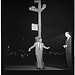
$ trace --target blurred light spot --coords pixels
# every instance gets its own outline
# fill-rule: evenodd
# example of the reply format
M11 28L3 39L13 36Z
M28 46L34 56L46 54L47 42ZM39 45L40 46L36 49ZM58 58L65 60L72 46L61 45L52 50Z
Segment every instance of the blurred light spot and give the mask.
M10 47L8 44L8 49Z
M61 53L58 54L61 55Z
M24 57L22 53L21 55L22 59Z
M27 55L28 57L28 54Z
M26 42L29 43L29 41Z

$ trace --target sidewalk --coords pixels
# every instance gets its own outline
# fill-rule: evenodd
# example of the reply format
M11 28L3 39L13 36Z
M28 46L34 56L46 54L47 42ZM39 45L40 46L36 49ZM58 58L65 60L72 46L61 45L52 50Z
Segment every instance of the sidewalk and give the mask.
M67 69L66 65L65 56L44 56L43 60L44 59L44 63L46 67L46 69L52 69L53 68L54 69L55 68L55 69ZM10 63L5 65L4 65L9 67L13 65L14 66L14 65L17 65L21 67L22 66L23 68L25 68L25 66L27 66L27 68L26 69L28 69L28 67L30 65L29 70L31 66L33 67L32 69L34 69L35 63L36 63L36 59L35 56L31 56L23 59L12 60L12 61L10 60L10 61L8 61ZM11 62L10 61L11 61ZM9 66L8 65L9 65ZM21 66L20 65L21 65ZM23 65L23 66L22 65ZM27 65L28 65L28 66ZM33 66L32 66L33 65ZM24 66L24 67L23 67Z
M5 65L5 70L38 70L40 69L36 69L35 66L29 65L7 65L6 67ZM46 65L45 69L42 70L65 70L63 69L51 67L47 67Z

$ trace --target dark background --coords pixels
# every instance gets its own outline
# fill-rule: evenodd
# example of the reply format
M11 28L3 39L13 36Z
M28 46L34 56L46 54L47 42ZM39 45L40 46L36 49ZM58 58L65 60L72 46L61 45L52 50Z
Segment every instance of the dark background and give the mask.
M1 24L2 30L1 28L2 38L2 52L6 51L8 43L9 44L14 45L12 46L16 48L16 50L20 48L24 49L26 52L30 46L35 42L34 37L38 35L36 31L32 31L31 28L31 23L36 23L37 25L38 19L38 14L35 12L29 10L29 7L34 6L38 7L37 6L37 4L33 2L35 1L33 0L2 0L1 3L2 1L1 5L2 9L0 10L2 10L1 14L2 16L1 20L2 20ZM73 8L74 4L73 0L42 0L42 4L46 4L46 6L47 6L45 10L43 10L42 15L42 35L43 41L46 46L51 46L52 48L53 49L59 51L63 44L65 44L65 39L66 39L64 35L65 31L70 31L72 34L73 30L73 24L74 26L73 22L74 10Z
M29 7L32 6L36 6L37 8L37 4L34 3L34 0L2 0L2 35L4 44L6 42L10 42L14 43L19 41L24 38L27 42L28 39L29 41L34 40L34 36L37 36L37 32L36 31L32 31L31 28L31 23L37 23L38 17L36 12L30 11L29 12ZM45 4L47 5L46 9L42 12L42 37L44 42L49 42L50 39L57 36L62 36L60 35L64 34L65 31L72 31L73 29L73 14L74 16L73 9L73 0L42 0L42 4L46 3Z

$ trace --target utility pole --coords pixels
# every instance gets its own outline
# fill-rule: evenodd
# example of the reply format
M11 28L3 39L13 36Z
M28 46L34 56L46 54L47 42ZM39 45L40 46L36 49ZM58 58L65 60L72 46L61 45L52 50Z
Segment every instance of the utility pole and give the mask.
M37 23L38 27L38 35L41 39L41 12L46 8L46 4L43 4L41 8L41 0L34 0L34 3L38 3L38 8L37 8L34 6L29 7L29 10L33 11L38 13L38 25Z
M38 5L38 26L39 24L38 29L38 35L41 39L41 0L39 0Z

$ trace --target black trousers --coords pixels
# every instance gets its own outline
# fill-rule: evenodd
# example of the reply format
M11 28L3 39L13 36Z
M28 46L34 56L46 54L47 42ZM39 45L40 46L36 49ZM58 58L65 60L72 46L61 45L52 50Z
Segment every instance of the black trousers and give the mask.
M71 48L66 48L65 52L66 54L66 60L68 68L69 69L73 68L72 67L72 55Z

